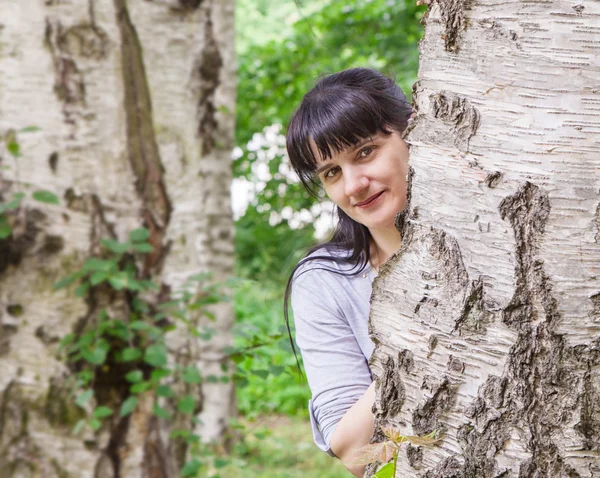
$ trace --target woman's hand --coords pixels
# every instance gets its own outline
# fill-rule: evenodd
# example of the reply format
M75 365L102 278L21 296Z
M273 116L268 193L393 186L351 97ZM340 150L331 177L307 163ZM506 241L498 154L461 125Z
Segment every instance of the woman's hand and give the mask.
M330 444L332 452L341 460L344 465L352 474L358 478L362 478L364 474L365 466L355 464L362 454L361 448L368 444L373 434L373 424L374 420L372 409L375 398L375 392L374 383L372 383L362 396L344 415L336 427L333 433Z

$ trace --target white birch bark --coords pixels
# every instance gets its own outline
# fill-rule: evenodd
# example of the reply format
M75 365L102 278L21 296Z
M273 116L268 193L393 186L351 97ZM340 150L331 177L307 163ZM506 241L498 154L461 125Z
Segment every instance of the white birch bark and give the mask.
M23 156L15 160L3 152L0 158L0 193L5 201L18 191L29 193L21 209L12 218L14 235L0 244L0 477L175 477L182 458L169 442L163 424L151 415L151 397L145 398L130 419L109 419L101 431L74 437L70 432L80 415L69 395L68 370L56 356L58 341L92 313L90 302L75 297L72 290L53 291L54 282L79 268L85 259L99 250L99 238L126 240L128 231L143 226L151 230L155 251L140 267L159 283L175 291L190 275L210 271L219 282L232 274L233 226L229 197L235 97L233 55L233 0L87 0L11 0L3 2L0 23L0 133L34 124L40 131L19 136ZM206 376L227 363L224 352L233 315L230 303L215 306L215 338L207 344L181 332L170 339L175 359L198 363ZM199 431L208 439L221 439L232 407L232 385L223 383L197 390L209 419ZM49 189L62 199L57 207L29 200L31 190ZM129 309L123 296L98 298L115 314Z
M411 146L411 197L402 250L385 266L374 284L370 329L377 346L372 362L377 387L375 440L382 440L381 426L392 425L405 435L423 435L439 429L444 437L439 446L406 446L400 454L398 476L449 477L600 477L600 87L600 3L552 0L543 2L438 0L429 5L415 94L418 114L406 138Z

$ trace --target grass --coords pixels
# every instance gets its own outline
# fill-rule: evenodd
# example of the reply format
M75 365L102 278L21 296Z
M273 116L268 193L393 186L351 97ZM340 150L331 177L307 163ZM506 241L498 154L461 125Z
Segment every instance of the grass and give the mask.
M245 478L347 478L352 476L337 459L333 459L317 448L313 441L309 421L299 417L275 416L268 419L258 419L254 422L244 424L241 434L241 440L234 447L230 456L226 459L217 460L219 468L214 470L213 474L204 475L214 478L238 477Z

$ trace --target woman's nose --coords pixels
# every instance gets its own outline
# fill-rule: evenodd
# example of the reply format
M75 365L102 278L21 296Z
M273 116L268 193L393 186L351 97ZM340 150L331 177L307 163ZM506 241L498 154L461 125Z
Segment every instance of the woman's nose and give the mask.
M345 194L350 197L359 196L364 189L368 187L369 183L369 179L358 169L352 169L346 172L344 176L345 182L344 184L345 188Z

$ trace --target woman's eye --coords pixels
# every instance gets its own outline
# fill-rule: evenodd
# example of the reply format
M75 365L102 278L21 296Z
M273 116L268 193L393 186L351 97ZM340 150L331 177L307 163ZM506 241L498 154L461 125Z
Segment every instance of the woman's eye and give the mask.
M339 168L332 168L325 172L324 177L328 179L330 179L334 177L337 173Z
M372 152L374 148L370 146L363 148L360 152L359 156L364 158L365 157L369 156Z

